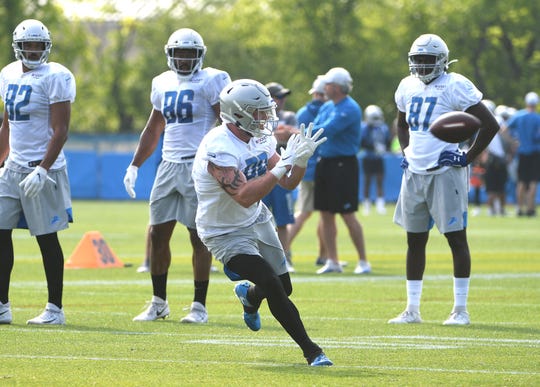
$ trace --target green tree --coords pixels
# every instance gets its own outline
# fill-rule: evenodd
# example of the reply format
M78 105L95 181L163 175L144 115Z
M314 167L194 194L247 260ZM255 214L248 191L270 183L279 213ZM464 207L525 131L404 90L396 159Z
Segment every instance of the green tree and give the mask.
M132 20L121 19L112 0L104 4L103 20L67 19L54 0L6 0L0 4L0 41L4 48L0 53L3 65L12 61L11 34L18 22L30 17L42 20L50 28L53 38L53 48L50 60L62 63L74 72L77 82L77 100L73 110L72 131L89 132L141 132L151 108L149 101L151 78L168 69L163 47L171 33L178 28L187 27L197 30L203 37L208 48L205 65L223 69L234 79L253 78L262 82L277 81L294 91L287 103L287 109L296 110L310 98L306 93L316 75L325 73L331 67L340 66L348 69L355 80L352 95L364 108L373 103L382 107L389 122L396 114L393 94L400 80L408 74L407 53L413 40L422 33L437 33L448 43L452 57L460 60L449 68L468 77L484 92L485 97L506 105L520 106L524 93L540 85L540 23L540 3L528 0L463 0L459 2L436 0L397 1L383 0L372 2L356 0L204 0L193 2L173 2L168 9L156 7L153 12ZM134 0L131 6L144 8L146 1Z

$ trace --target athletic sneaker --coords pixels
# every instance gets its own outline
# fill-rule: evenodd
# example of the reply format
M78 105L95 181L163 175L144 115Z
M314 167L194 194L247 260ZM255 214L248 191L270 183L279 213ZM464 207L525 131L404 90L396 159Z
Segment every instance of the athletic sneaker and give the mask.
M333 272L337 273L341 273L344 271L343 270L340 264L333 261L329 259L328 258L324 266L318 270L317 271L316 273L319 274L333 273Z
M44 311L38 316L32 319L27 321L27 324L50 325L65 325L65 318L63 310L57 306L51 303L47 303Z
M291 273L295 273L295 269L292 264L293 263L291 263L287 261L286 262L286 267L288 272Z
M395 318L388 321L389 324L401 324L418 323L422 323L422 320L419 312L413 312L406 310L403 312Z
M371 265L366 261L359 261L355 269L354 270L354 274L367 274L371 273Z
M333 363L324 353L320 353L310 364L310 366L331 366L334 364Z
M0 302L0 324L10 324L12 321L12 314L10 306L10 302L5 302L7 303L3 304Z
M464 311L460 311L462 312L452 312L449 317L443 324L444 325L468 325L470 324L470 320L468 312Z
M371 201L367 199L363 201L363 215L365 215L366 216L370 214L371 202Z
M234 291L236 295L244 307L250 307L253 308L253 305L248 302L247 297L247 293L250 286L249 282L243 282L235 285ZM244 308L243 318L246 324L251 330L256 331L260 330L261 326L261 322L259 312L250 313L246 312Z
M151 270L150 269L148 265L147 262L142 263L137 269L137 273L147 273Z
M385 215L386 213L385 201L384 198L381 197L376 199L376 207L377 213L381 215Z
M132 321L153 321L159 319L164 319L169 316L170 311L169 308L168 301L164 300L157 296L153 296L149 304L143 312L135 317Z
M208 315L205 306L198 302L192 302L191 306L190 311L185 317L180 320L181 323L199 323L197 324L207 323L208 319Z

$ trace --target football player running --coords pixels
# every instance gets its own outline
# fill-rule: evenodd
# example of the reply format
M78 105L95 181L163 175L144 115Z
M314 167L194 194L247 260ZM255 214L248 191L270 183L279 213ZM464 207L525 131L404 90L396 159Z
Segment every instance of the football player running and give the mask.
M7 324L12 323L12 313L8 296L11 272L14 264L12 233L13 228L28 228L31 234L36 237L41 253L47 282L48 300L45 309L39 316L27 321L28 324L40 324L57 325L66 323L62 304L63 290L64 262L63 252L57 236L58 231L68 228L68 224L71 220L71 196L63 147L67 139L71 112L71 107L76 95L76 86L73 74L63 65L53 62L47 62L52 45L50 33L46 26L38 20L28 19L21 22L14 30L12 46L17 60L3 68L0 74L0 95L4 102L3 122L0 128L0 166L5 159L5 165L0 170L0 323Z
M309 366L327 366L332 364L320 347L309 338L297 309L289 297L292 292L291 280L286 264L286 257L273 223L272 215L261 199L278 184L287 189L295 189L304 175L308 160L315 150L326 138L318 139L323 129L312 136L312 124L304 134L304 125L300 129L300 134L293 134L288 140L286 149L281 149L281 157L276 151L276 140L272 133L277 124L276 105L266 87L255 80L244 79L233 82L222 91L220 97L222 125L214 129L205 136L196 155L193 170L193 178L199 202L196 219L197 229L202 240L211 252L224 266L224 272L232 281L247 280L236 285L235 292L243 306L245 323L253 331L260 330L261 324L258 308L265 297L272 314L302 350Z
M189 314L180 320L184 323L207 323L206 301L212 257L197 235L195 220L197 200L191 177L191 171L195 154L203 137L215 124L220 114L219 93L231 80L226 72L209 67L203 69L203 62L207 49L200 34L191 29L183 28L171 34L164 48L170 70L153 78L150 98L153 107L146 125L142 133L132 161L128 167L124 179L125 189L131 197L135 198L135 185L139 168L155 149L163 132L162 160L157 171L150 198L150 268L153 290L153 297L148 307L132 320L137 321L151 321L167 317L170 313L167 297L167 278L171 260L170 240L177 222L181 223L188 229L192 250L192 260L194 279L194 295Z
M404 169L400 191L394 215L394 222L404 228L407 233L406 276L407 306L404 312L387 322L394 324L421 323L420 304L426 258L426 246L430 230L434 222L447 239L453 259L453 272L454 306L444 325L466 325L470 323L467 305L471 267L471 259L466 235L468 202L468 174L467 167L486 147L499 129L498 122L482 102L482 94L469 80L458 73L447 73L449 52L446 44L439 36L432 34L423 34L414 41L408 54L410 75L402 80L395 93L395 101L398 109L397 118L397 133L404 158L402 164ZM428 130L431 123L442 114L452 111L465 111L481 119L482 125L474 142L468 152L461 151L457 144L446 143L433 136Z

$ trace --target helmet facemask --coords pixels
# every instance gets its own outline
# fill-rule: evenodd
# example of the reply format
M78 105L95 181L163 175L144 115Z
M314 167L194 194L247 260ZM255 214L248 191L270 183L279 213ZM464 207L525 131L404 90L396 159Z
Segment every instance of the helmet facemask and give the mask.
M232 101L236 108L236 111L232 112L232 115L222 112L221 117L224 121L232 123L240 128L254 137L258 138L272 135L277 125L279 120L276 113L276 105L274 102L272 106L261 108L253 106L246 106L242 107L237 101Z
M450 63L448 62L449 52L446 44L439 36L432 34L423 34L414 41L408 54L408 59L410 74L418 78L427 85L446 71Z
M443 54L434 55L420 54L415 55L409 55L408 62L409 60L409 67L410 73L418 78L423 82L427 84L441 75L446 70L447 62L447 56Z
M164 48L165 53L167 57L167 62L170 69L175 72L180 80L185 81L190 80L195 73L202 68L205 55L207 49L201 36L194 30L187 28L182 28L172 33L167 42Z
M12 45L16 59L21 61L27 69L35 69L47 61L49 56L52 45L52 43L48 29L38 20L29 19L22 22L17 26L13 33L13 41ZM30 45L33 47L28 47Z
M167 50L167 59L169 68L177 73L181 77L189 78L202 67L202 61L205 50L200 48L190 48L174 47Z

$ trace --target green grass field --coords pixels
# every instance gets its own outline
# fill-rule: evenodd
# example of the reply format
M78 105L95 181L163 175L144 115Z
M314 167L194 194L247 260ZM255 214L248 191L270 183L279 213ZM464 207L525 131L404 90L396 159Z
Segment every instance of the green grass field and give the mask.
M431 233L421 310L424 323L410 326L389 326L386 321L402 311L406 302L404 274L405 234L391 219L392 205L388 215L359 216L364 228L368 257L373 267L372 275L362 276L352 274L357 258L343 223L339 224L339 251L341 260L350 262L344 274L315 275L316 246L315 227L317 215L313 216L292 246L296 273L292 275L294 288L292 295L310 335L336 364L332 367L316 368L307 366L300 350L269 313L266 303L261 308L263 329L253 333L243 324L241 307L233 292L233 283L220 272L212 274L207 303L210 321L204 326L179 324L192 300L191 253L185 229L177 227L172 245L173 263L169 275L168 295L171 311L170 319L147 323L131 322L151 297L150 275L135 273L142 259L148 212L146 202L74 201L75 224L60 234L66 261L86 231L99 230L109 246L123 262L134 266L123 268L65 270L64 305L67 325L59 327L27 326L26 320L40 314L46 302L46 286L39 251L35 240L24 230L14 231L15 261L10 293L14 322L0 327L0 385L35 386L122 386L179 385L372 386L436 385L455 386L540 386L540 218L491 218L486 215L471 218L468 232L473 262L469 308L472 324L466 327L449 327L441 325L452 308L452 264L445 238L435 230Z

